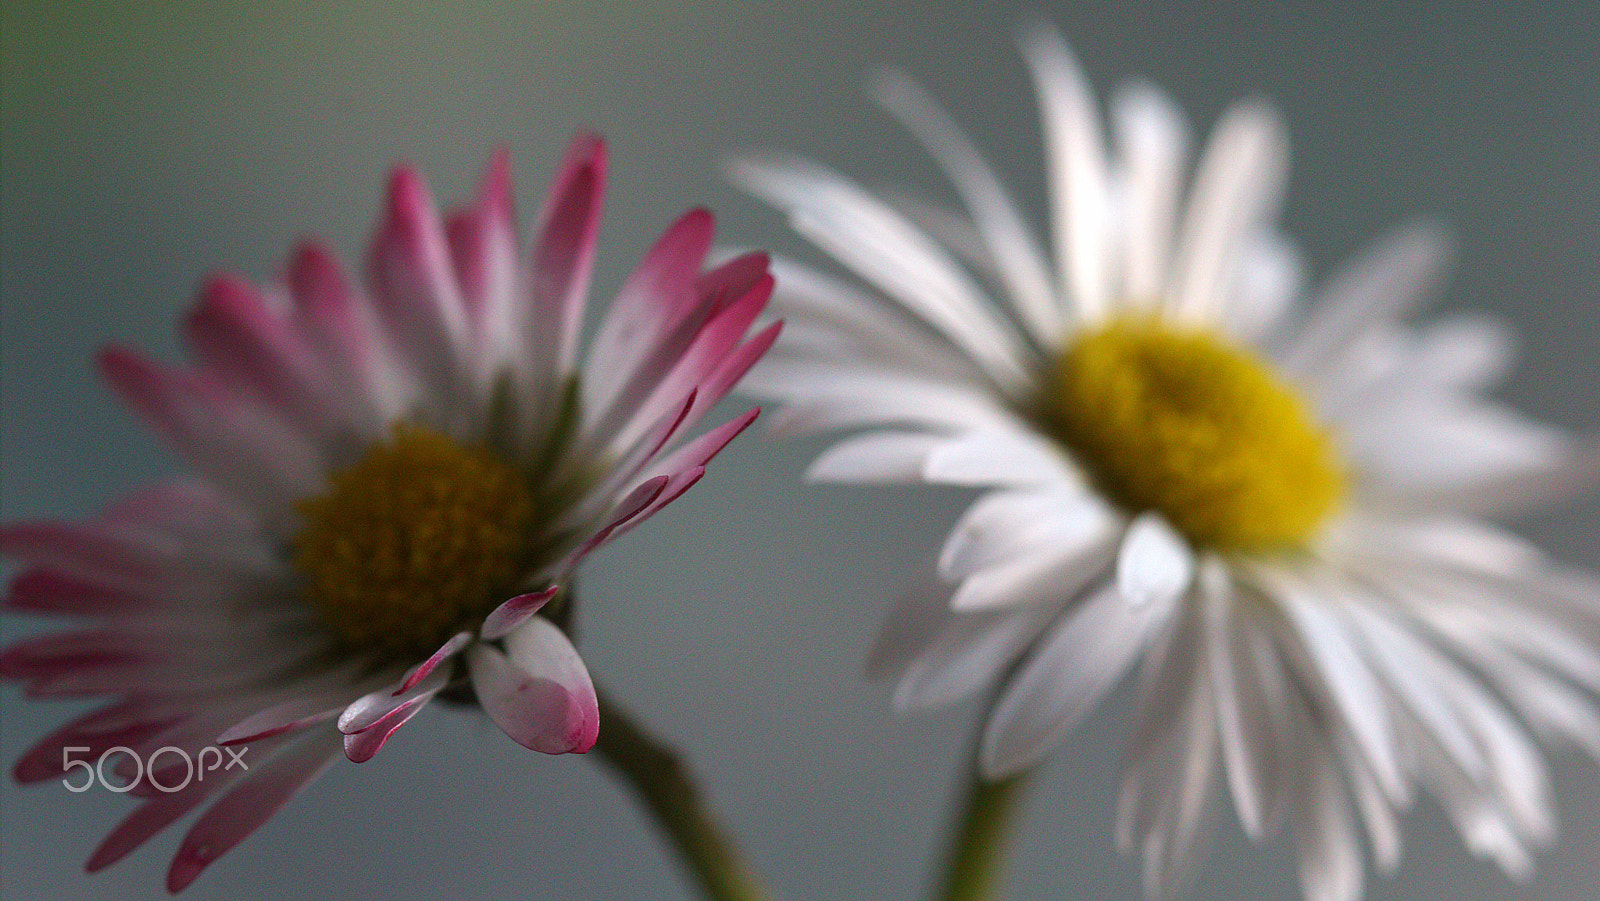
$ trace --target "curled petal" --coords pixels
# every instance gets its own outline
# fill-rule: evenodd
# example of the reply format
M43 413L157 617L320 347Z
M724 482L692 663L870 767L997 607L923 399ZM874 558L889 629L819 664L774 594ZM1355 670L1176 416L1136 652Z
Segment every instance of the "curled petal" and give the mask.
M481 643L470 649L468 659L475 691L486 713L506 734L526 748L552 754L588 751L598 736L598 702L592 682L575 648L560 629L545 619L535 617L506 638L507 653Z

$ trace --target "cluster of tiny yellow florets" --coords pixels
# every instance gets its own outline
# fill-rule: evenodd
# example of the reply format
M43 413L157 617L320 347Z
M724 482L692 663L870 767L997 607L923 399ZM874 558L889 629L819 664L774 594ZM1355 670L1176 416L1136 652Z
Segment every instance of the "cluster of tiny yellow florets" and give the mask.
M1303 399L1282 383L1260 360L1206 331L1179 328L1152 318L1121 318L1077 336L1055 361L1036 411L1049 433L1068 449L1101 491L1129 511L1157 510L1196 547L1226 552L1289 550L1301 547L1341 500L1345 481L1327 434L1315 424Z
M494 606L509 597L527 565L536 504L524 477L491 451L418 426L397 426L390 442L373 445L356 464L330 475L328 491L296 506L303 523L293 542L292 561L305 580L308 599L320 609L332 633L343 642L382 655L428 654L459 628L473 628Z

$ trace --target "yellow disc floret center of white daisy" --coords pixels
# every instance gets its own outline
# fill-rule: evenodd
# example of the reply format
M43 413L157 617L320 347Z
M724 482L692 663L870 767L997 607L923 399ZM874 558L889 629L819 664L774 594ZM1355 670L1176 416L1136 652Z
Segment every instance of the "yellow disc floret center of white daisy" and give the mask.
M1283 382L1262 361L1211 332L1172 325L1153 318L1120 318L1077 336L1057 359L1048 379L1040 412L1050 431L1075 456L1098 488L1127 511L1157 511L1195 546L1229 553L1300 549L1336 507L1344 491L1344 478L1327 433L1316 424L1304 399Z
M293 541L292 560L305 580L309 600L319 609L334 636L352 648L387 656L426 655L457 630L473 627L512 592L530 562L530 531L538 505L522 474L486 448L463 443L421 426L397 425L389 442L373 445L357 463L330 475L328 492L297 504L304 525Z

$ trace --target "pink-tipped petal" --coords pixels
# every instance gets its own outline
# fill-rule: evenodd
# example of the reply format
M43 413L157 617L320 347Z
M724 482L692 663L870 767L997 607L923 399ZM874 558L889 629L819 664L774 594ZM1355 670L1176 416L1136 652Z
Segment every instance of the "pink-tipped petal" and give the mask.
M675 359L664 355L653 360L654 368L642 367L634 380L648 387L641 396L649 399L643 402L634 401L626 392L627 406L619 408L619 412L632 412L618 421L619 442L626 443L669 407L671 400L692 389L698 397L687 415L685 426L691 425L725 395L737 378L750 368L776 337L776 325L750 344L741 344L741 340L770 297L774 283L770 276L764 276L743 295L712 313L700 331Z
M152 837L197 807L220 788L229 784L239 775L239 770L208 775L204 780L192 782L182 791L168 794L160 794L145 801L114 828L100 843L85 864L86 872L94 873L118 861L142 845Z
M397 693L387 688L378 689L365 695L348 705L339 716L337 723L338 731L348 735L370 729L398 709L418 699L425 701L442 690L449 681L449 674L444 671L435 671L418 683L409 692Z
M686 443L656 463L650 470L658 474L669 474L703 466L712 459L735 438L745 430L760 414L760 408L754 408Z
M168 871L167 888L174 893L184 890L211 863L230 850L269 819L303 788L324 771L338 753L339 746L336 733L319 731L274 757L246 776L203 815L187 833Z
M668 505L680 497L696 484L705 475L705 467L697 466L671 476L663 490L650 505L636 515L621 523L609 533L601 545L613 541L642 524Z
M507 637L505 654L485 644L475 645L468 654L474 688L486 713L507 735L523 746L544 753L582 753L592 747L598 734L598 706L594 687L578 653L561 630L547 620L536 617Z
M648 343L647 337L665 330L687 313L698 297L695 282L714 235L714 218L705 209L693 209L674 222L651 247L606 314L590 350L586 399L592 407L604 407L613 399L622 375L633 370Z
M474 206L449 217L445 231L462 299L476 335L498 341L502 335L485 336L486 329L503 327L510 320L517 267L509 154L502 148L492 155L480 185L478 197Z
M346 705L339 703L331 704L325 695L307 698L295 698L262 710L242 720L220 733L215 740L217 745L226 746L250 742L294 731L331 719L340 714Z
M454 635L427 659L413 667L406 675L398 688L394 691L394 695L398 696L410 691L424 679L428 677L441 663L457 654L473 640L472 633L464 631Z
M315 349L327 374L330 391L339 396L351 423L359 432L370 434L378 429L378 416L402 409L388 361L373 337L373 325L363 299L357 296L338 261L321 244L306 242L298 248L289 265L285 278L293 303L295 323L307 344Z
M35 568L24 571L13 581L2 605L6 608L54 615L115 616L139 610L143 603L137 595L73 578L48 569Z
M421 694L410 698L361 731L345 735L343 741L344 751L347 758L354 763L363 763L375 756L389 738L431 701L436 691Z
M604 142L596 136L584 134L574 139L563 166L552 182L537 222L531 262L532 323L531 336L534 349L550 354L557 374L568 372L574 365L576 341L591 272L606 181L606 152Z
M728 261L702 274L695 284L695 289L701 298L711 297L736 298L746 295L764 276L769 274L771 266L770 257L764 252L757 251L744 254Z
M519 626L551 600L559 591L559 585L552 585L540 591L522 594L505 601L486 617L479 631L484 640L496 640Z
M146 638L113 630L101 629L49 634L13 644L0 653L0 678L24 680L42 678L89 669L117 666L145 659L149 656L154 642Z
M290 429L259 406L227 393L208 373L172 370L124 350L110 348L102 352L100 360L103 375L120 397L178 452L224 490L256 509L274 509L287 497L305 496L318 490L326 461L305 435Z
M586 555L606 542L616 529L649 507L669 485L670 477L663 475L652 478L637 486L612 509L606 523L572 552L558 571L568 572Z
M0 554L25 561L51 571L70 574L70 578L114 589L140 588L153 584L164 569L165 557L148 537L131 535L126 529L113 528L96 523L17 522L0 526Z
M369 257L369 278L377 309L397 350L426 385L442 397L452 396L461 386L460 360L465 351L467 332L464 312L446 240L433 200L420 174L411 166L401 166L392 174L388 188L387 215L374 238Z
M152 708L142 701L129 700L102 707L71 721L48 734L20 757L13 768L13 777L18 783L28 784L66 775L69 760L95 761L100 754L113 747L132 745L169 728L182 719L180 715Z
M698 420L698 414L705 412L729 393L732 389L767 352L777 340L783 328L783 322L775 322L735 348L720 360L701 381L697 408L690 415L692 421Z
M234 277L217 276L208 281L185 324L186 337L196 357L234 389L262 401L288 421L309 429L323 429L329 417L324 399L328 386L313 357L281 316L271 309L256 289Z

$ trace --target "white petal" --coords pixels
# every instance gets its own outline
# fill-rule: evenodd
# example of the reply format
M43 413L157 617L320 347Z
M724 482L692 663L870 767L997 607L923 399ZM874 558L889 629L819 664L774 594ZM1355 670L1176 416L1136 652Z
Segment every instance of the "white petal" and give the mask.
M1217 716L1219 742L1235 806L1245 834L1255 841L1263 841L1283 806L1290 761L1286 760L1287 706L1290 702L1288 681L1270 641L1248 613L1246 602L1235 599L1224 579L1203 578L1198 581L1207 607L1207 643Z
M1296 298L1300 296L1305 280L1305 264L1296 246L1277 233L1260 233L1244 238L1234 284L1226 293L1227 303L1217 325L1246 345L1257 345L1280 324Z
M1278 111L1261 101L1249 100L1238 103L1223 114L1198 164L1174 265L1171 315L1181 322L1219 322L1224 312L1225 292L1233 286L1231 275L1246 236L1256 234L1277 215L1287 168L1287 137Z
M1195 559L1188 545L1158 513L1145 512L1133 520L1122 543L1116 566L1117 586L1125 602L1135 606L1150 604L1164 606L1171 603L1188 588L1194 577Z
M1074 548L1085 549L1109 541L1121 518L1088 488L1062 487L1042 490L1005 490L985 494L962 515L940 551L939 568L941 575L953 581L964 579L982 569L1026 552L1048 553L1051 548L1069 551Z
M929 333L901 313L893 302L848 282L786 258L773 258L770 269L777 282L773 303L774 310L780 310L788 324L775 352L781 359L785 349L807 335L807 329L833 334L836 342L857 350L858 359L873 359L884 366L956 380L981 377L981 372L953 349L949 342Z
M1128 212L1125 222L1125 274L1121 290L1130 304L1155 301L1164 292L1183 164L1188 152L1188 130L1180 111L1157 87L1140 79L1121 86L1111 99L1110 111L1127 170L1128 188Z
M1109 301L1109 253L1114 246L1108 240L1110 218L1102 135L1093 97L1081 69L1054 29L1041 24L1028 31L1021 41L1040 99L1050 162L1048 172L1051 195L1056 258L1062 274L1064 292L1075 305L1079 321L1097 321L1106 312Z
M834 445L817 458L805 473L808 480L826 482L920 482L926 459L930 453L948 440L942 436L919 432L899 432L883 431L849 438Z
M949 607L950 587L929 573L908 590L885 618L866 663L866 673L869 679L894 679L900 677L923 652L929 649L955 618Z
M1012 418L991 395L968 387L909 377L857 377L816 384L812 396L774 415L770 427L771 433L780 435L899 423L949 429L983 429L1010 426Z
M1103 542L1093 542L1085 546L1059 548L1041 547L976 572L962 581L951 600L952 609L963 612L973 612L1063 603L1074 596L1087 584L1102 574L1109 561L1109 547Z
M908 668L897 686L893 701L894 707L901 712L935 709L959 702L991 684L1027 645L1032 642L1059 608L1039 606L1013 611L955 615L945 623L942 633Z
M1307 678L1322 690L1371 766L1380 784L1392 799L1403 800L1407 793L1397 758L1384 697L1370 667L1353 644L1345 623L1332 607L1342 600L1317 594L1306 585L1288 577L1273 580L1272 592L1293 627L1293 640L1306 654Z
M928 454L923 475L928 481L960 485L1037 485L1079 481L1075 469L1060 450L1048 442L1018 428L967 431Z
M1449 241L1441 230L1427 223L1413 223L1390 235L1354 259L1331 278L1313 301L1309 321L1299 337L1290 347L1282 362L1285 370L1303 384L1315 384L1318 375L1364 331L1372 325L1399 318L1427 297L1450 254Z
M1026 665L1001 696L985 732L980 751L980 766L987 775L997 776L1019 771L1045 755L1092 709L1128 669L1146 645L1153 630L1164 623L1168 610L1152 608L1136 609L1124 603L1116 591L1107 589L1091 594L1051 630Z
M1017 337L995 313L991 303L947 252L890 207L835 172L802 160L746 159L734 163L731 174L742 186L790 212L794 228L936 330L968 354L1002 385L1015 386L1024 383L1026 358Z
M1294 808L1294 828L1304 898L1308 901L1358 901L1363 883L1362 859L1352 820L1329 751L1319 744L1313 742L1302 762L1301 796Z
M1487 402L1450 401L1439 403L1400 405L1370 412L1346 423L1341 435L1345 451L1362 479L1374 482L1380 490L1403 494L1429 493L1521 474L1548 472L1560 466L1567 445L1562 433L1536 423L1508 408Z
M1473 738L1449 697L1435 680L1426 677L1427 669L1419 662L1434 656L1433 651L1381 613L1358 606L1351 609L1352 620L1359 626L1356 632L1368 650L1368 656L1391 689L1397 694L1418 721L1464 773L1475 778L1485 773L1486 763Z
M1058 339L1066 324L1050 284L1050 274L1033 236L1023 224L1017 208L994 173L958 126L914 81L897 71L882 73L873 83L874 96L918 137L950 175L974 219L997 274L1014 299L1021 318L1037 343L1047 344Z
M1398 866L1402 850L1402 838L1393 808L1366 767L1356 757L1346 758L1348 779L1357 808L1361 815L1370 844L1375 865L1386 874L1392 874Z

